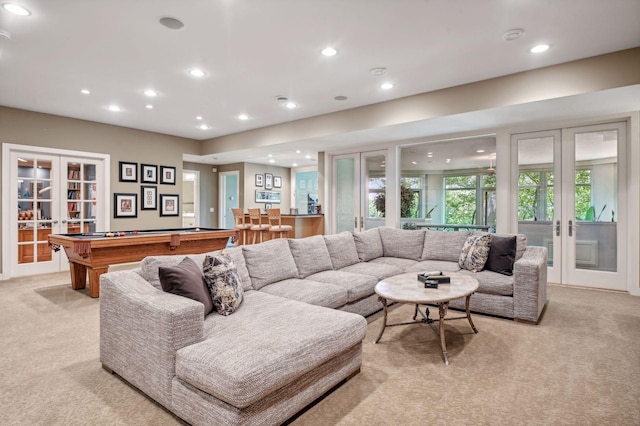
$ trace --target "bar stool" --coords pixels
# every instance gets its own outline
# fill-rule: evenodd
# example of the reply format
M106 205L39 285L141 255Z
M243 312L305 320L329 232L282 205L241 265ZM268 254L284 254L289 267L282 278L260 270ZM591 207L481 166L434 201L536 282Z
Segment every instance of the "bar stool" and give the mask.
M253 232L252 244L255 244L257 235L260 234L260 243L263 242L263 233L269 230L269 224L262 224L262 216L259 208L250 209L252 208L248 209L250 222L250 226L249 230Z
M285 232L292 231L293 227L290 225L282 225L282 221L281 216L280 209L268 209L267 213L269 224L269 232L274 233L279 233L279 238L283 238Z
M242 245L246 245L246 233L251 229L251 224L246 222L244 213L243 209L239 208L231 208L234 218L234 229L239 231L241 235L242 241Z

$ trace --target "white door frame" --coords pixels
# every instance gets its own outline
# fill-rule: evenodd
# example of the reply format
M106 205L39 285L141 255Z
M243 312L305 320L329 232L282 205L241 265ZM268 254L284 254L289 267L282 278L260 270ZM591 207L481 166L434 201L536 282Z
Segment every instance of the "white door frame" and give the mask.
M110 199L110 155L88 152L16 144L2 143L2 227L3 231L2 246L2 272L0 279L8 279L15 275L13 265L17 260L17 255L12 255L12 248L17 242L17 232L11 233L17 222L17 209L11 204L15 197L13 189L17 187L16 176L11 175L11 159L13 153L23 153L33 155L51 155L61 157L75 157L103 161L101 180L96 177L102 184L102 209L97 212L96 219L97 224L106 228L109 222L111 206ZM58 261L60 271L69 267L66 262ZM67 191L58 191L60 199ZM66 196L63 202L66 206Z

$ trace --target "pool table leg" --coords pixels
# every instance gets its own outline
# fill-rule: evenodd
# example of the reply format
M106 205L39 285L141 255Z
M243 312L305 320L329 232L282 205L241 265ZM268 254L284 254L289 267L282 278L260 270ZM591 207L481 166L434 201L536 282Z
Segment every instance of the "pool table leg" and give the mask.
M72 289L77 290L86 288L86 266L76 263L70 261L70 265L71 281Z
M103 267L99 268L89 268L89 293L92 298L98 298L100 294L100 275L104 273L108 272L108 267Z

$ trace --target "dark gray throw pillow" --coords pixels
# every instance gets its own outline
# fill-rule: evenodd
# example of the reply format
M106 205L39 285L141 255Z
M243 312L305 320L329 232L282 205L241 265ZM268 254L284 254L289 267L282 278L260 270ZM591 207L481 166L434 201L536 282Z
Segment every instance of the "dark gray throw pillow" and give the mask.
M178 265L170 267L159 267L159 276L162 289L167 292L189 298L195 300L204 304L204 316L213 311L213 302L203 274L202 269L194 260L189 257L185 257Z
M491 242L488 259L485 265L485 269L505 275L512 276L516 253L517 243L516 236L510 237L502 237L491 235Z

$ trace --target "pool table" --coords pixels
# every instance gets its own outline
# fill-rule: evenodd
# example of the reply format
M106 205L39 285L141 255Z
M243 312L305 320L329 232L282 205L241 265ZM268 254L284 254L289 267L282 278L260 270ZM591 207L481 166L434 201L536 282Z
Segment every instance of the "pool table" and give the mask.
M72 234L50 234L48 238L49 244L55 252L63 247L70 263L71 283L73 289L82 289L86 287L87 270L89 277L89 295L95 298L99 297L100 275L108 271L109 265L140 261L147 256L156 255L170 255L203 253L225 248L230 237L237 237L235 230L202 228L181 228L173 229L145 230Z

